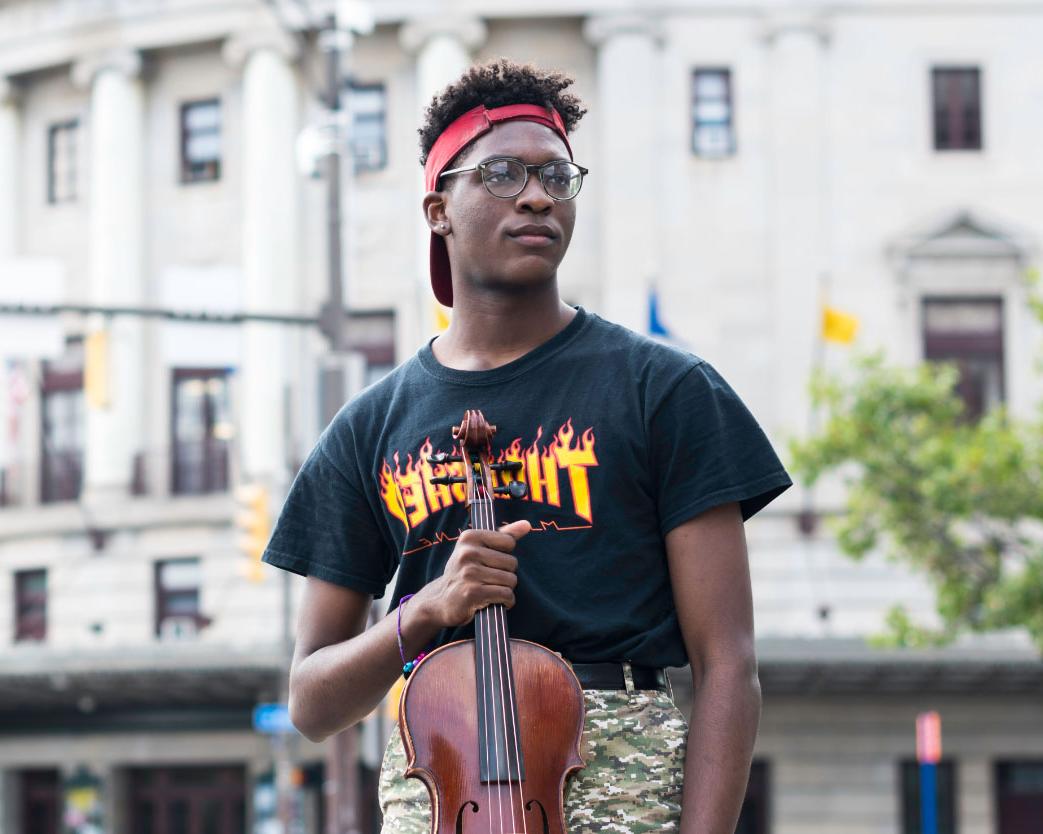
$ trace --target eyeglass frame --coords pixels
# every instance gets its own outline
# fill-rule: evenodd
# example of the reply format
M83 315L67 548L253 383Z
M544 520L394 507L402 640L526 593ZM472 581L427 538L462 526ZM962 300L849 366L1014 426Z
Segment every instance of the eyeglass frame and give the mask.
M585 177L590 170L579 165L571 160L559 159L553 160L540 164L529 164L518 158L507 156L497 156L464 168L459 168L441 172L439 178L450 175L473 171L479 171L484 187L491 195L500 199L513 199L524 191L528 183L530 172L534 169L538 170L540 183L544 191L549 197L557 202L566 202L574 199L580 192ZM514 194L503 196L495 194L491 191L485 177L485 168L492 163L505 160L519 163L525 170L525 178L519 190ZM543 170L550 165L558 164L563 162L573 165L580 170L580 187L571 197L558 198L551 194L548 190L543 177Z

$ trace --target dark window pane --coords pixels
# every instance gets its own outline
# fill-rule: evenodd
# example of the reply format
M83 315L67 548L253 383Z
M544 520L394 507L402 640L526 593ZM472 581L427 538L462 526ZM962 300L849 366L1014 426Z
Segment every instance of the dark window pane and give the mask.
M901 834L921 834L920 773L920 765L915 761L906 760L900 763L902 823ZM956 767L952 761L942 761L936 767L936 815L938 827L938 834L955 834L956 780Z
M692 141L693 152L697 155L707 157L719 157L733 154L735 149L730 69L695 69L693 76L692 122L693 126Z
M200 494L228 490L228 452L233 433L228 372L224 370L179 370L174 370L172 427L173 433L172 487L175 494Z
M78 354L60 362L46 363L43 369L41 391L41 499L44 503L78 500L82 484L82 469L85 423L82 365Z
M185 183L217 180L220 176L222 142L220 101L216 99L183 104L181 108L181 180Z
M1043 817L1043 760L999 762L996 767L996 781L998 821L998 834L1038 834L1040 822Z
M1002 300L995 298L926 298L923 302L923 322L924 358L929 361L943 361L954 362L961 372L956 391L964 402L967 419L976 421L987 411L1004 400L1004 336Z
M167 826L167 831L171 834L191 834L189 827L190 819L190 807L188 799L176 798L170 801L168 805Z
M48 151L47 194L48 202L52 204L75 201L77 197L77 148L79 132L79 124L77 120L71 120L66 122L52 125L48 128Z
M377 170L384 168L387 163L386 119L386 92L384 84L367 84L351 83L348 87L346 108L350 116L350 139L356 171Z
M977 150L982 148L980 73L978 68L936 68L932 71L933 123L934 145L937 150Z
M190 634L194 626L198 625L200 612L199 599L199 590L201 582L199 558L181 558L161 561L157 562L155 570L156 608L156 635L164 635L164 623L176 618L177 622L170 622L170 628L188 627ZM193 626L187 625L186 620L191 621Z
M47 604L46 581L46 570L19 571L15 575L15 641L42 641L46 639L46 610Z

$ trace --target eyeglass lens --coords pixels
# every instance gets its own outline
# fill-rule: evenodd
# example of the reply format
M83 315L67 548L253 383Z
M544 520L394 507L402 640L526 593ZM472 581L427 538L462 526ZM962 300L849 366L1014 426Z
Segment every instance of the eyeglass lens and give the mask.
M514 197L522 191L526 183L527 170L525 165L517 160L499 159L486 163L483 169L483 180L489 192L498 197ZM579 166L567 161L555 161L542 166L540 173L545 190L553 199L564 200L573 198L579 192L583 177Z

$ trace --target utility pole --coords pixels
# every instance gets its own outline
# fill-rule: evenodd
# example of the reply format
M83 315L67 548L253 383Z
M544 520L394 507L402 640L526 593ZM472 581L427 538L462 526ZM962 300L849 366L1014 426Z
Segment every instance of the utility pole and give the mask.
M318 41L323 57L325 85L323 96L334 138L323 161L326 190L327 220L328 298L320 313L320 328L328 340L331 360L323 370L323 419L328 422L347 398L346 351L347 347L342 242L342 154L349 138L341 105L343 83L342 52L350 49L354 32L338 25L337 15L331 14L325 18ZM359 823L359 799L358 736L357 727L351 727L334 735L326 743L326 834L361 834ZM352 21L344 20L341 25L351 25ZM347 164L354 164L350 155Z

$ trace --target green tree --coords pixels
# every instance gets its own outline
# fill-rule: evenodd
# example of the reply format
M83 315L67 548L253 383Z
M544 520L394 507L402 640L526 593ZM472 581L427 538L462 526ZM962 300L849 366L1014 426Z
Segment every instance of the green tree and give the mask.
M954 389L959 373L951 364L926 363L914 368L892 366L878 353L856 359L850 375L815 374L811 384L812 406L822 410L821 428L807 439L790 443L794 473L810 486L826 473L838 473L848 486L846 513L834 523L841 549L856 560L879 547L892 558L925 575L935 589L941 628L927 628L898 605L888 615L888 633L877 642L906 646L936 645L950 641L962 632L1024 627L1043 653L1043 408L1037 419L1017 421L999 406L976 422L969 421ZM1032 307L1043 323L1043 301L1033 295Z

